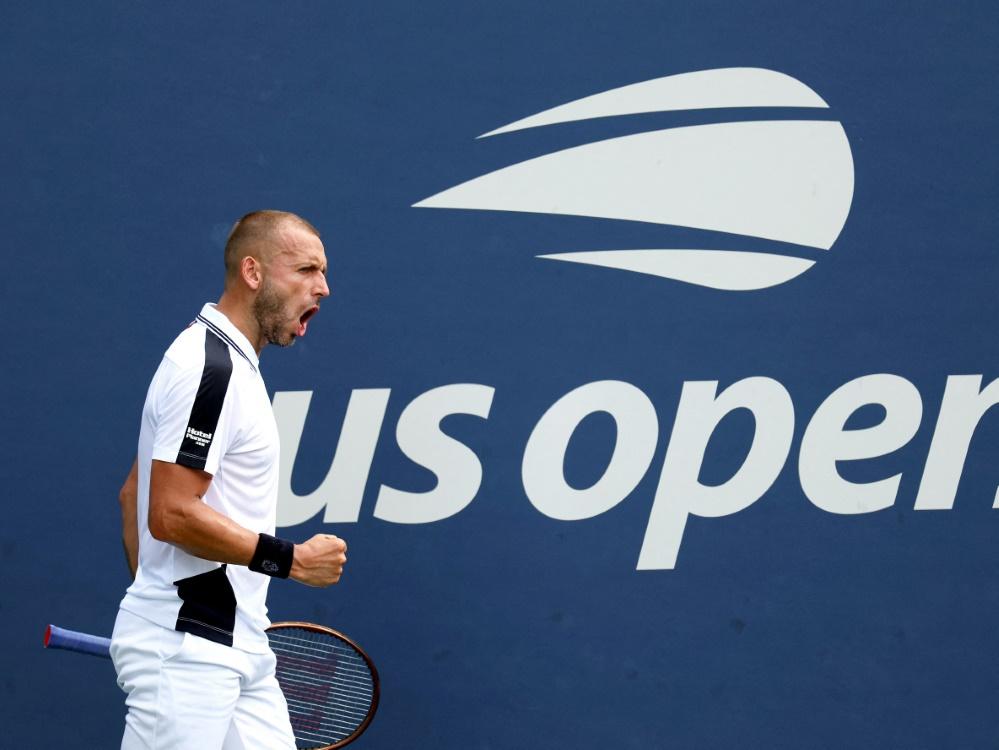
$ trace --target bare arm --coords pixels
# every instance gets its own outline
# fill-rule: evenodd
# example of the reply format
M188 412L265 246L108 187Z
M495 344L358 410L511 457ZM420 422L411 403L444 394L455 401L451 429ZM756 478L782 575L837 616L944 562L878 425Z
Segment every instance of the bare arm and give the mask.
M122 538L126 559L133 580L136 573L138 561L137 494L137 462L134 462L119 493L119 499L122 515Z
M153 538L179 546L190 554L205 559L234 564L247 565L252 557L258 536L202 502L213 477L205 472L176 464L153 460L151 470L148 526Z
M153 460L150 480L149 531L156 539L173 544L199 558L246 566L252 560L259 536L207 505L202 500L212 480L208 473L176 464ZM295 545L290 577L308 585L327 586L339 580L346 557L346 543L332 535L317 535L304 543Z

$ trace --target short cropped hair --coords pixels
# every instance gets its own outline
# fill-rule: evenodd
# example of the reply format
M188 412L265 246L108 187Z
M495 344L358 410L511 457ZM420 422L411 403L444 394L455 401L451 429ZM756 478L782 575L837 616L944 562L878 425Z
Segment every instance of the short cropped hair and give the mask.
M224 252L224 259L227 283L238 275L240 263L243 257L252 254L252 248L270 240L275 232L285 223L292 223L319 237L320 233L312 224L294 213L275 210L259 210L247 214L235 222L228 236Z

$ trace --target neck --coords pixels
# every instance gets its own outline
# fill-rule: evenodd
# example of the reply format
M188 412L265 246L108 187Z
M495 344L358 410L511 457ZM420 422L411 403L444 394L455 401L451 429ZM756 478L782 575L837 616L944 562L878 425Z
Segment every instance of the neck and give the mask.
M258 357L267 342L262 337L260 328L252 311L252 300L246 299L227 290L223 294L216 305L216 309L224 314L233 324L244 335L254 348Z

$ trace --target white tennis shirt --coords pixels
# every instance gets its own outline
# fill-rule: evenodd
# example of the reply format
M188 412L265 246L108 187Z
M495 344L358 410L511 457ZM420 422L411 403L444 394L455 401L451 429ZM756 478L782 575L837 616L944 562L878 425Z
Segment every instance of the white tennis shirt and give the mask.
M121 603L122 609L171 629L190 633L254 653L267 651L265 628L269 625L265 600L270 578L241 566L222 564L194 557L176 546L155 539L148 530L149 489L151 460L170 462L205 471L213 476L203 502L253 532L275 533L279 453L279 436L267 392L260 374L256 353L243 334L213 305L207 303L193 323L169 347L149 387L142 415L138 449L138 503L139 561L137 575Z

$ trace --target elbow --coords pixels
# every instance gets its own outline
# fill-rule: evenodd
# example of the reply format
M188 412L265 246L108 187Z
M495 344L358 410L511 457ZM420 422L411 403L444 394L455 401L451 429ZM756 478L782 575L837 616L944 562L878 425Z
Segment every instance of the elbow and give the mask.
M168 524L164 518L162 513L156 513L151 509L149 514L148 523L148 529L152 537L159 541L170 542Z
M138 472L137 463L134 463L125 480L118 494L119 501L122 509L126 511L135 507L137 501L138 489Z
M120 505L123 509L128 509L135 506L137 498L137 494L134 488L127 484L120 489L118 497Z
M175 544L179 541L178 534L183 525L182 519L178 518L178 513L161 507L155 503L150 506L148 521L148 528L151 535L158 541Z

